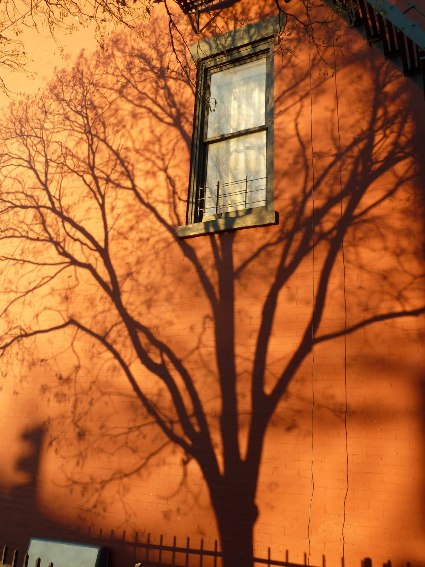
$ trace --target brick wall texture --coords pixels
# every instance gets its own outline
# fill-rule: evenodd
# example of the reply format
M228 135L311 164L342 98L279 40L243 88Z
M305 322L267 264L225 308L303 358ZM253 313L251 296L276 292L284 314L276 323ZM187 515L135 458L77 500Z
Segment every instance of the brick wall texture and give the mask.
M182 393L181 400L192 424L197 420L182 366L199 394L219 468L223 472L222 399L236 377L237 423L241 459L246 456L252 417L252 386L264 361L261 386L265 401L285 375L289 376L264 434L255 499L259 513L254 529L255 554L281 556L289 548L291 560L319 565L325 555L327 565L357 566L368 555L376 566L391 558L393 565L425 566L425 397L423 354L423 228L425 131L423 89L338 16L318 31L323 44L320 48L295 26L275 43L274 195L280 224L180 240L173 233L185 220L194 97L192 64L179 35L175 40L182 67L170 47L165 19L160 13L147 23L141 38L116 34L105 51L80 57L73 67L58 72L44 93L11 109L0 130L6 142L0 223L1 345L13 341L0 357L0 540L25 549L31 536L76 539L103 532L142 537L148 532L205 542L210 548L219 536L208 485L198 463L164 435L142 404L122 367L128 368L152 405L178 438L188 438L164 380L165 370ZM241 2L217 20L212 34L275 12L275 2ZM126 315L139 322L140 357L125 324ZM113 565L130 564L135 557L114 542ZM190 44L191 33L183 20L179 24ZM257 413L266 412L267 401L255 404ZM31 336L13 342L18 333ZM58 328L39 335L36 330Z

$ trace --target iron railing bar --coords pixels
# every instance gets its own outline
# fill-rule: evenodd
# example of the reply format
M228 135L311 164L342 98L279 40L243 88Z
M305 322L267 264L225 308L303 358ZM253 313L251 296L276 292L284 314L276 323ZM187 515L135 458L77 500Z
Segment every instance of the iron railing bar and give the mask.
M245 208L246 208L247 201L248 189L248 178L246 175L245 190L244 200Z
M382 43L385 57L388 58L390 55L390 53L388 41L387 32L384 19L382 15L383 14L377 13L377 17L378 27L380 32L380 36Z
M247 178L243 178L243 179L223 183L224 186L229 185L236 184L245 183L246 179ZM248 181L252 182L255 181L259 181L266 180L267 178L267 176L263 176L265 177L255 178L248 178ZM206 186L209 187L211 186Z
M397 56L399 53L399 48L397 44L396 37L395 28L392 23L388 20L386 20L386 22L388 33L390 48L390 56L393 57Z
M421 70L421 51L419 47L415 44L414 43L415 50L415 54L417 65L418 71L420 74Z
M218 205L217 209L216 208L212 206L206 207L205 211L208 211L215 210L219 211L225 209L230 210L228 211L235 210L240 210L244 203L241 199L240 201L236 201L225 203L224 202ZM250 202L247 203L247 207L245 208L252 208L253 204L259 203L266 204L266 199L260 199Z
M216 201L216 213L217 213L219 205L219 193L220 187L220 183L218 180L217 184L217 188Z
M265 206L266 202L264 202L266 201L249 204L247 208L245 208L242 206L238 208L238 207L227 208L226 206L222 206L217 212L216 214L233 213L237 212L241 212L250 210L255 209L261 206Z
M363 24L365 28L366 34L367 39L370 39L372 36L368 19L367 11L366 2L365 0L358 0L359 5L360 9L361 19Z
M231 202L226 203L225 204L224 199L218 205L219 208L230 206L233 204L243 204L244 200L245 199L234 199L232 200L229 195L227 200ZM251 202L264 202L267 200L263 197L259 198L252 201ZM251 203L249 202L248 202L249 205Z
M412 40L408 37L406 38L407 46L407 52L409 57L409 61L410 65L409 74L415 74L419 69L419 68L416 63L415 58L415 52L414 47L415 45Z
M232 185L236 185L236 183L221 183L221 186L224 187L229 187ZM216 185L206 185L205 188L205 190L210 189L210 190L215 189L213 188L218 186ZM260 186L262 187L255 187L254 189L250 189L250 191L258 191L258 189L264 189L265 186ZM243 193L246 191L236 191L236 193Z
M405 76L409 75L409 67L408 63L406 47L405 42L405 36L402 31L397 28L396 29L397 41L400 52L400 53L402 60L403 72Z
M379 33L376 22L375 15L375 11L373 7L370 3L367 2L367 9L373 35L371 39L375 39L379 38Z
M419 59L420 61L420 66L422 73L423 81L424 97L425 99L425 51L420 51Z
M238 191L236 192L221 192L220 196L223 200L224 197L234 197L238 195L245 195L245 191ZM248 191L249 195L250 194L260 191L265 191L266 187L260 187Z

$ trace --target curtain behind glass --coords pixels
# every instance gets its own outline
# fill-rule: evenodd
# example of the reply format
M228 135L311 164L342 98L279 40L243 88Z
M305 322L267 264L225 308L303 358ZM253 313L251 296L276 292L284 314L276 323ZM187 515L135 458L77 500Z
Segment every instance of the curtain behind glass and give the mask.
M233 133L265 124L265 96L266 74L266 59L262 58L245 64L211 74L210 97L210 106L208 120L207 139L225 134Z
M266 132L263 131L208 144L206 163L207 167L205 201L205 216L236 210L241 210L263 206L266 202ZM234 133L265 125L266 58L262 58L212 74L210 88L210 105L208 119L207 137L211 138L222 135ZM217 187L219 187L219 195L217 199Z

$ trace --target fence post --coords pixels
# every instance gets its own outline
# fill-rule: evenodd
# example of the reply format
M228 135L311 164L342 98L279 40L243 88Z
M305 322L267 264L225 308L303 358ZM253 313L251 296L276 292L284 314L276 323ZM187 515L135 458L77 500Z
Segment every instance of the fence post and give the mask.
M159 552L159 565L162 566L162 556L163 538L163 534L160 535Z
M147 536L146 552L145 557L145 558L147 562L149 561L150 545L150 535L151 537L150 531Z
M203 567L203 558L204 542L203 538L201 538L200 547L200 564L199 562L200 567Z
M185 566L188 567L189 565L189 557L190 543L190 539L191 538L187 537L186 546L186 555Z
M176 536L174 536L173 539L173 543L172 558L172 562L173 566L175 562L175 557L176 553L175 548L176 550Z

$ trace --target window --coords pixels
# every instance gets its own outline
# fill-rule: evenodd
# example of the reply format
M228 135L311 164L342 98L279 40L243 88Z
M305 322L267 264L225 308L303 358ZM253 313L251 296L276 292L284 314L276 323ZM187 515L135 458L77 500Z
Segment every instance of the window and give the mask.
M265 106L266 96L266 56L225 69L211 72L209 76L209 95L205 103L206 113L203 146L205 166L205 182L200 186L197 215L201 221L230 211L248 210L266 205L267 163L267 130Z
M181 237L243 227L276 224L277 216L273 208L273 38L280 23L277 18L272 18L194 45L191 52L198 61L198 79L187 217L187 225L176 230Z

